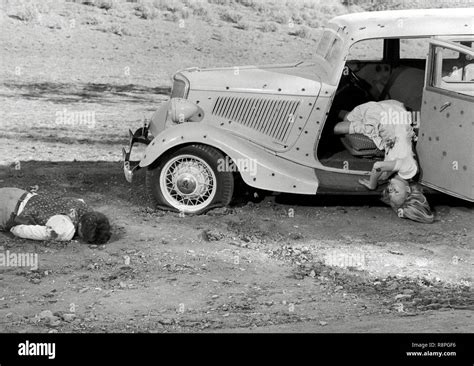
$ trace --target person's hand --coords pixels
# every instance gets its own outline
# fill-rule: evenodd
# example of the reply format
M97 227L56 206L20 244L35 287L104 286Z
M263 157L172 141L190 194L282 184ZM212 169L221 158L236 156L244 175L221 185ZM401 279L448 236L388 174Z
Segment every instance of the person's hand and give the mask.
M359 179L359 183L364 186L370 190L376 189L375 188L374 186L373 188L370 182L370 180L366 179Z
M47 227L47 231L50 237L50 239L54 240L58 238L58 234L54 230L52 227L48 226Z
M53 240L58 238L58 234L53 230L51 230L50 236L51 234L51 239L53 239Z

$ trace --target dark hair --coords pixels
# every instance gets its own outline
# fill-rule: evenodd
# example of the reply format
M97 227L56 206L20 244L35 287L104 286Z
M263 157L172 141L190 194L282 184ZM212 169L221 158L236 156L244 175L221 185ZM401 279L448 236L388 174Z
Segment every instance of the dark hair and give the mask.
M88 243L99 244L104 244L110 239L111 235L110 228L110 224L108 218L104 214L94 211L85 213L79 220L79 225L81 225L80 235L82 239Z

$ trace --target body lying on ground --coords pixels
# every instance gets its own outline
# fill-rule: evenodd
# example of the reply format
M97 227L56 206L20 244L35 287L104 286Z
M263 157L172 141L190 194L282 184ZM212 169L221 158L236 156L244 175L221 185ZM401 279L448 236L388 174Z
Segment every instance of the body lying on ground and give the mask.
M110 239L110 223L105 215L95 211L81 199L69 198L59 198L47 195L41 195L12 187L0 188L0 231L9 231L18 237L35 240L50 240L67 241L72 239L77 234L85 243L104 244Z

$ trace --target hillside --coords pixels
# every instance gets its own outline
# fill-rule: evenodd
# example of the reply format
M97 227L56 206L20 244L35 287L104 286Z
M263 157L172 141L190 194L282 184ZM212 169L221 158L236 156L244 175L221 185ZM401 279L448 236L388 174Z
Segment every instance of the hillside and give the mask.
M293 61L311 58L318 39L320 28L326 21L334 16L350 12L391 8L412 7L463 6L463 2L447 1L388 1L387 5L365 1L349 1L360 5L344 6L337 0L322 1L296 0L291 1L235 0L164 0L131 2L98 0L66 1L25 1L6 1L0 13L2 28L0 38L2 57L1 77L7 80L17 79L20 68L23 72L20 79L27 80L33 79L125 84L131 81L135 84L154 86L169 82L169 78L177 69L190 66L231 65Z
M163 99L167 98L173 73L184 67L282 63L311 59L315 50L322 25L333 16L350 12L391 8L412 7L467 6L462 2L430 1L389 1L385 3L366 1L350 1L354 5L346 6L337 1L282 0L278 1L246 0L190 0L122 1L88 0L77 1L3 0L0 10L0 61L0 102L0 164L18 160L45 159L120 160L120 147L126 140L127 130L141 125L144 117L149 117ZM93 124L65 123L64 116L71 111L94 115ZM24 141L33 141L31 145L25 146Z

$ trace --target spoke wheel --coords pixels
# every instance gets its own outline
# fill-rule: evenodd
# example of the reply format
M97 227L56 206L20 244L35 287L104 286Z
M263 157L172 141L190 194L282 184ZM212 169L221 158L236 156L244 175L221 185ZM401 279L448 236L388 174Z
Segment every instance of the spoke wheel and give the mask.
M202 159L192 155L180 155L167 162L161 171L160 178L160 184L164 197L172 206L181 211L195 212L200 210L210 203L216 194L216 177L211 167Z
M232 172L222 172L217 169L220 159L224 159L224 155L219 151L211 147L199 145L190 145L182 148L165 157L157 167L147 172L147 187L151 197L159 207L175 211L187 213L203 213L211 208L228 205L232 197L234 185Z

